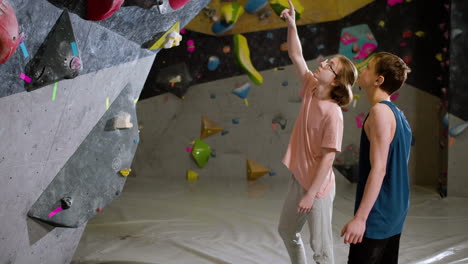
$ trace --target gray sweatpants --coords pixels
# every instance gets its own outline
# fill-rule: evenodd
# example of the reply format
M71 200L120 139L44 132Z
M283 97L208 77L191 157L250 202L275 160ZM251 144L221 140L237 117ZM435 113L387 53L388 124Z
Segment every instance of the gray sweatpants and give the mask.
M290 182L287 196L283 206L278 229L279 233L283 240L291 260L292 264L307 264L304 246L302 241L300 232L306 221L308 222L310 234L310 241L311 247L314 253L313 257L316 263L321 264L334 264L333 243L333 237L331 224L333 207L333 202L335 195L335 188L333 188L332 193L326 198L315 200L311 212L307 213L297 213L297 207L300 200L306 192L306 191L296 180L292 175Z

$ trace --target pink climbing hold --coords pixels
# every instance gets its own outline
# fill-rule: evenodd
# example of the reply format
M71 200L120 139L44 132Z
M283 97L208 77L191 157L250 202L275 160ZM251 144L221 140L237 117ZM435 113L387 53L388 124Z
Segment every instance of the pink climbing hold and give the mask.
M195 46L194 41L190 39L190 40L187 41L187 51L190 52L194 52L195 50Z
M363 126L363 119L365 118L365 114L363 113L361 113L355 117L356 123L358 128L361 129Z
M5 63L14 53L20 42L19 28L16 15L12 7L7 0L0 0L0 60L0 64Z
M363 44L362 48L357 55L352 58L356 59L364 59L368 57L377 47L377 45L373 43L367 42Z
M387 0L388 5L393 6L398 3L402 3L404 1L402 0Z
M359 40L359 39L348 32L345 32L341 37L341 42L345 45L347 45L354 42Z
M87 19L94 21L100 21L106 19L111 16L118 10L119 10L122 5L124 2L124 0L88 0L87 3Z

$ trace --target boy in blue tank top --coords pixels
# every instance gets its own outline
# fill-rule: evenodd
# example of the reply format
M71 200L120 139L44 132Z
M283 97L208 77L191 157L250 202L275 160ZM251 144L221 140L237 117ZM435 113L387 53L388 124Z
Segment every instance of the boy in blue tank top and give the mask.
M409 188L408 163L410 152L412 134L411 129L402 111L397 108L390 100L390 95L399 89L405 81L410 70L408 66L398 57L392 54L384 52L378 52L370 61L366 67L362 68L357 82L365 91L371 107L368 115L365 120L361 136L358 178L354 218L345 225L341 233L344 238L344 243L351 243L348 259L348 264L374 264L398 263L399 241L409 206Z

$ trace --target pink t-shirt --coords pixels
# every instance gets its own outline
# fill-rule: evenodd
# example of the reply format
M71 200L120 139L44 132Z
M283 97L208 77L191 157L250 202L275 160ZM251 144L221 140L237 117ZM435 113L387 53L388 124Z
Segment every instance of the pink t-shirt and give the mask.
M287 150L283 160L284 165L292 172L296 179L304 189L308 190L311 186L321 158L321 148L331 148L340 153L343 133L343 118L341 109L334 101L317 99L314 94L318 83L312 72L308 71L305 75L303 85L300 94L303 100L300 111L297 117ZM332 167L328 172L325 180L316 196L316 199L326 198L329 195L335 183L335 178Z

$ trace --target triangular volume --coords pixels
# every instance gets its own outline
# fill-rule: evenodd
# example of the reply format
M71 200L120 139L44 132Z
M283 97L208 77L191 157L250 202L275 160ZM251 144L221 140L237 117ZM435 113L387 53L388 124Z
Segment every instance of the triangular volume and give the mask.
M219 127L216 123L208 119L206 116L202 115L201 132L201 134L200 139L201 139L205 138L222 131L223 129Z
M0 64L5 63L14 53L20 41L19 33L19 29L18 25L17 18L13 9L9 3L5 0L0 0Z
M118 10L119 10L124 2L124 0L88 0L87 3L87 19L89 20L96 21L100 21L106 19L111 16Z
M269 172L269 170L261 165L251 160L247 159L247 178L249 181L253 181L256 180L264 175Z
M68 12L64 11L51 31L37 52L34 58L30 61L26 67L27 76L29 76L32 80L25 85L27 90L31 91L48 85L64 79L71 79L77 77L82 67L82 65L72 26Z

